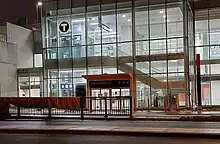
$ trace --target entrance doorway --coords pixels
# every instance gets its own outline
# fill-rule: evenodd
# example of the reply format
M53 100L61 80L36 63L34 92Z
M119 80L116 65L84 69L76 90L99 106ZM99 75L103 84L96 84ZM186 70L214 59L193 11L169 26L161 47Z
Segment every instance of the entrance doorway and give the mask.
M129 101L128 97L130 97L130 89L114 89L108 88L110 89L91 89L92 105L92 110L104 110L105 104L105 99L103 98L107 98L107 106L110 111L118 111L128 109L130 104Z
M83 76L87 81L87 100L88 104L87 106L91 112L97 111L102 112L106 112L107 110L108 115L116 115L121 113L122 112L128 111L132 111L132 104L134 97L132 94L131 89L131 76L128 74L106 74L102 75L87 75ZM126 113L130 114L130 112Z

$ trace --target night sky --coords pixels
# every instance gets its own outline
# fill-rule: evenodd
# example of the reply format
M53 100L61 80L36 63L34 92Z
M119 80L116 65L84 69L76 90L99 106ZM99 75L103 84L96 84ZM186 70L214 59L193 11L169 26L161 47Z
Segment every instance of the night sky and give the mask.
M28 17L30 23L34 23L36 18L36 4L37 0L0 0L0 23L7 22L7 21L9 22L16 23L19 17Z

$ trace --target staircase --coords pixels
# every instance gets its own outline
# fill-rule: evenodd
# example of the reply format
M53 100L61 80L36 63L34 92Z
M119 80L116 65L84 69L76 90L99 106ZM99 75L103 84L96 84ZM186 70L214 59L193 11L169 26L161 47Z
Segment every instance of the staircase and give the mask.
M143 83L144 83L151 86L151 87L156 88L154 89L160 88L161 82L156 79L151 77L147 75L141 71L137 69L135 71L136 75L136 79L142 82ZM120 63L122 64L118 64L120 65L118 66L120 70L126 73L133 73L133 67L127 64L123 63Z
M118 64L119 71L120 70L126 73L131 73L131 74L135 72L136 76L136 79L141 82L145 84L150 86L155 89L167 89L167 83L165 82L160 81L155 78L152 77L143 72L137 68L133 72L133 66L128 63L127 63L122 62ZM168 87L171 89L184 89L184 81L170 81ZM109 56L108 55L104 61L103 60L104 65L115 65L115 60L114 60ZM152 71L157 74L160 74L159 70L155 68L151 67L151 71ZM123 56L130 56L124 52L121 52ZM143 63L142 66L144 67ZM147 67L146 69L148 69Z

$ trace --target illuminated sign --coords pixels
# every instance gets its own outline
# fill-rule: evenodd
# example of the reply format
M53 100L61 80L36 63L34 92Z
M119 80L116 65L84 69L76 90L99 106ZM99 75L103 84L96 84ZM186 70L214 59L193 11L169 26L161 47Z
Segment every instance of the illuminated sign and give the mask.
M69 23L65 21L61 22L59 26L59 30L63 33L67 33L69 31L70 27Z
M72 84L61 84L61 89L72 89Z
M89 82L90 88L129 88L130 86L130 80L107 80L105 81L91 81Z

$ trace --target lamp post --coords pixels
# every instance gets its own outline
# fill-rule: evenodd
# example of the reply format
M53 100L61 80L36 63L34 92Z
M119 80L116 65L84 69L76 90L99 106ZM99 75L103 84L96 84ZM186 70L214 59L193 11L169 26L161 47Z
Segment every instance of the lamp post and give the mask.
M36 5L36 9L37 19L37 24L41 22L41 19L39 19L39 10L40 8L40 13L42 16L42 7L43 3L40 1L38 1ZM39 20L40 20L40 21L39 22Z

